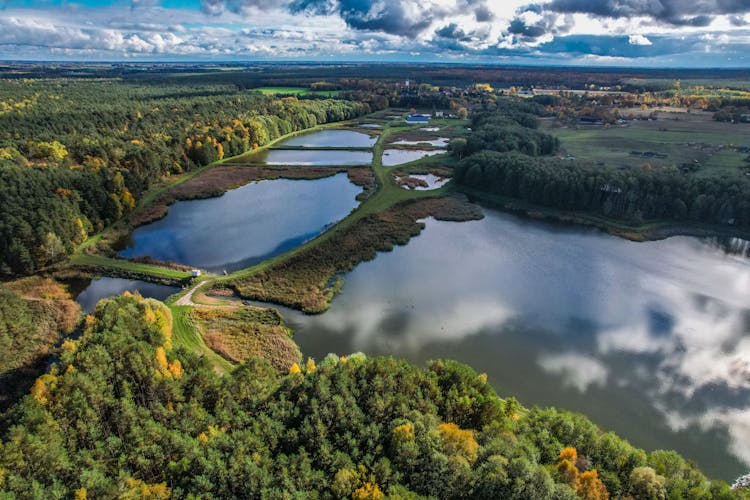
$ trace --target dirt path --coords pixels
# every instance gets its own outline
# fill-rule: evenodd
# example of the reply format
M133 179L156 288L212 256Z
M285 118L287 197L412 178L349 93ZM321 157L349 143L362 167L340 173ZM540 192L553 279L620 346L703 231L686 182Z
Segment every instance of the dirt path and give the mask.
M202 287L213 282L209 280L197 284L181 297L175 301L174 305L179 306L187 306L205 308L233 309L239 307L239 305L233 302L227 300L225 305L211 304L202 304L194 302L193 299L194 294Z

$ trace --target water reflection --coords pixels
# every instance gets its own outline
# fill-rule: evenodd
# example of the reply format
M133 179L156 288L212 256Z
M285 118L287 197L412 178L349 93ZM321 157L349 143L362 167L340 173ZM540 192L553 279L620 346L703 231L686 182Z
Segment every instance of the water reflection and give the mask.
M382 164L385 166L392 166L412 162L426 157L445 153L445 151L437 150L418 150L396 149L387 149L383 151L382 160Z
M348 130L323 130L321 131L296 136L281 142L276 146L282 147L286 146L305 147L372 147L378 138L365 133Z
M263 181L246 185L216 198L178 202L173 205L165 218L134 230L129 246L120 253L125 257L148 256L161 260L177 262L217 272L238 270L287 251L322 232L331 224L345 217L357 204L356 197L362 190L350 182L344 173L331 177L310 181L284 180Z
M465 223L428 221L426 231L407 245L359 266L348 276L344 290L326 314L312 318L285 311L304 352L320 358L329 352L345 353L353 351L404 356L418 362L437 357L457 358L487 373L500 394L514 395L527 404L553 405L583 412L605 428L614 430L641 447L675 449L696 460L710 475L730 479L747 472L750 461L750 315L750 261L727 253L712 243L682 236L652 243L633 243L588 230L537 223L490 211L485 220Z
M372 152L362 151L332 150L265 150L261 152L254 154L251 161L273 165L323 166L356 165L370 165L373 157Z
M138 292L144 297L164 300L168 297L180 291L179 287L163 285L136 280L132 280L117 278L102 277L93 279L77 296L76 300L85 312L89 313L93 312L97 303L102 299L117 296L127 291L134 292Z

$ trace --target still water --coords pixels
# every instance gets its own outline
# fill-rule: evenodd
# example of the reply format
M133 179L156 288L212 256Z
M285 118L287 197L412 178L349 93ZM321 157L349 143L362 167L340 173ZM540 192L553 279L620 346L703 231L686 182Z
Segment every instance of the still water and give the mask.
M378 138L365 133L348 130L323 130L321 131L296 136L278 143L276 146L281 147L287 146L302 147L361 147L363 148L372 147Z
M411 162L430 156L446 153L445 151L437 150L419 150L397 149L387 149L383 152L382 159L382 164L385 166L393 166Z
M606 430L612 430L646 450L674 449L695 460L710 476L731 480L750 469L750 259L727 253L714 244L684 236L651 243L634 243L590 230L539 223L488 210L483 221L457 223L428 220L424 232L408 244L360 265L346 277L345 289L323 316L307 316L284 309L286 322L297 331L295 338L305 354L321 360L328 352L396 355L420 363L440 357L455 358L485 373L501 396L515 396L526 405L552 406L582 412Z
M201 200L181 201L171 206L165 218L134 230L128 245L120 254L125 257L149 256L155 259L180 263L219 273L225 271L230 272L244 268L287 251L318 235L332 224L346 217L357 204L356 197L362 189L349 182L346 173L315 180L275 180L255 182L227 192L219 197Z
M372 161L373 153L365 151L331 150L265 150L261 152L245 158L246 160L269 165L325 166L370 165Z
M76 299L86 313L90 313L94 311L96 304L102 299L119 295L127 291L134 292L138 292L144 297L164 300L168 297L180 291L179 287L150 283L142 281L117 278L102 277L93 279L80 293Z

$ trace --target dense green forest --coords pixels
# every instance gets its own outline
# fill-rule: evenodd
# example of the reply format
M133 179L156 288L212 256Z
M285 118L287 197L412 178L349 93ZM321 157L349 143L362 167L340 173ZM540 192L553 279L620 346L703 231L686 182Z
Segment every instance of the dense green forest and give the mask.
M710 481L674 452L645 453L610 433L604 433L582 416L553 410L525 409L512 399L501 400L482 376L462 364L437 360L424 369L390 358L368 358L358 353L347 358L330 355L317 366L311 361L281 377L265 360L250 360L223 377L216 375L205 360L171 346L171 316L168 308L156 301L127 294L100 302L79 340L65 340L58 362L34 384L30 394L6 415L0 428L0 489L17 498L170 498L352 498L359 499L436 497L440 498L597 499L628 495L637 498L741 498L724 483Z
M165 175L180 173L266 144L282 135L319 124L352 118L371 111L370 103L328 99L275 98L240 90L231 85L189 86L125 83L115 80L59 80L0 80L0 268L0 274L29 274L61 259L88 235L119 219L130 211L147 188Z
M655 220L688 221L738 227L750 227L750 179L714 177L705 178L688 175L676 167L618 169L550 156L558 145L554 138L537 130L533 105L505 100L499 102L498 112L476 114L467 142L453 145L453 150L463 158L455 173L456 181L464 186L553 208L589 212L634 223Z

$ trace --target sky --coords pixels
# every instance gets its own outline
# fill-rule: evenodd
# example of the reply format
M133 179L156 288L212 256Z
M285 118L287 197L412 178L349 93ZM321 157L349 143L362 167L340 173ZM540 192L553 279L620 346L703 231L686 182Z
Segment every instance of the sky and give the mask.
M196 0L0 0L0 60L148 61L379 61L665 67L750 67L750 0Z

